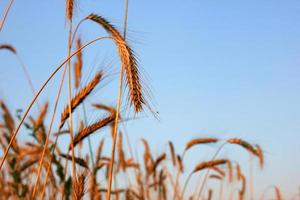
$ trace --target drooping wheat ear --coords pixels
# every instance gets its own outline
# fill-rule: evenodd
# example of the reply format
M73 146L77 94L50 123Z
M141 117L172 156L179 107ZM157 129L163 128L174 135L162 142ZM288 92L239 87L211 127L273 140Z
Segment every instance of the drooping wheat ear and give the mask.
M180 155L177 155L176 159L177 158L178 167L180 172L183 173L184 171L184 169L182 159Z
M39 116L35 122L34 127L35 125L35 130L38 130L42 125L44 121L48 108L48 103L45 103L39 115Z
M275 191L276 195L276 200L282 200L282 196L280 190L277 186L274 186Z
M188 142L185 147L185 151L186 151L192 147L196 145L203 144L215 143L219 141L218 140L217 138L195 138L197 139L193 139Z
M103 72L102 70L98 72L92 80L75 95L76 96L71 99L71 108L72 112L77 108L92 91L100 81L103 76ZM69 109L67 105L61 115L60 128L62 128L65 122L68 118L70 113L69 114Z
M258 157L259 157L257 151L254 147L254 146L244 140L243 140L239 138L231 138L227 140L227 143L234 144L241 146L254 155Z
M196 166L193 171L193 173L195 173L208 168L212 168L212 167L224 164L225 164L229 161L226 159L220 159L216 160L213 160L205 162L202 162L197 165Z
M78 157L75 157L75 163L87 169L89 169L87 162L83 159ZM72 160L72 156L66 154L62 154L61 152L60 156L68 160Z
M74 5L75 1L76 0L66 0L66 18L70 21L72 21L73 17L73 13L75 4Z
M6 44L0 44L0 49L4 49L9 51L13 53L14 54L16 54L16 50L12 45Z
M170 152L172 160L173 166L176 166L176 158L175 149L173 144L170 140L169 142L168 145L169 143Z
M73 181L73 185L72 200L82 200L84 196L86 191L85 190L86 175L87 174L83 173L80 175L75 177L78 177Z
M82 68L83 64L82 57L82 51L79 51L77 55L76 56L77 59L75 63L74 64L74 72L75 82L74 80L75 84L75 88L78 88L80 84L82 73ZM81 39L79 38L78 38L76 43L77 49L81 49L82 45L81 43Z
M255 145L258 156L261 169L264 167L264 154L262 148L261 149L260 145Z
M95 14L91 14L85 18L89 19L97 23L103 27L113 38L116 45L117 46L119 55L121 60L122 66L125 70L126 74L126 84L127 84L129 88L130 104L134 106L134 108L135 112L139 112L143 110L143 104L146 104L145 100L142 87L140 78L140 74L138 64L133 51L121 35L118 30L105 19L102 17Z
M233 170L232 163L230 160L227 162L228 170L228 180L230 184L233 180Z
M86 127L77 133L74 138L73 143L74 147L81 141L96 131L108 125L114 121L116 113L114 113L104 118L99 120L91 125Z

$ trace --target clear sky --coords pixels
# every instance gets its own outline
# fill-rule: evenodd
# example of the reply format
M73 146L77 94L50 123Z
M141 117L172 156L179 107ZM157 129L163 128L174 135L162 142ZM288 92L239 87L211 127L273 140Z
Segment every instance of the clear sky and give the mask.
M196 137L213 136L225 139L229 137L240 137L262 146L266 154L266 166L264 172L257 171L255 178L257 191L271 184L279 185L287 196L291 197L298 192L300 171L300 91L300 1L294 0L247 1L187 0L160 1L156 0L146 1L130 0L128 22L128 40L138 56L141 65L148 75L155 107L160 112L160 122L149 116L129 123L128 131L133 142L142 137L149 139L154 151L158 153L166 148L165 144L171 139L180 151L189 139ZM67 32L65 25L65 6L63 0L23 1L15 0L5 26L0 35L0 42L13 44L28 67L37 89L54 68L66 56ZM32 97L20 67L12 55L2 51L0 55L0 97L7 101L9 106L14 109L26 106ZM78 1L75 17L75 22L92 12L105 16L121 30L123 26L123 1L106 1L86 0ZM110 64L109 72L113 73L119 69L114 47L104 42L90 48L85 52L86 74L90 77L95 65ZM89 22L83 25L79 32L85 41L106 34L96 25ZM210 157L203 147L192 152L187 159L190 164ZM242 162L247 162L246 153L235 148L228 148L223 152L223 156L231 156ZM40 101L53 100L58 80L56 78ZM99 99L104 98L114 106L116 102L111 100L99 90L92 96ZM115 97L117 88L113 82L109 93ZM1 14L8 1L2 0L0 4ZM207 152L213 152L209 146Z

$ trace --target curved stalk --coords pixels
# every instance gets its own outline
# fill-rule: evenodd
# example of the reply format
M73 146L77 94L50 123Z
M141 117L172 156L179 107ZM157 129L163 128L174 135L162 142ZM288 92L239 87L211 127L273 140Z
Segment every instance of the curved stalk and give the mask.
M6 11L5 9L3 17L0 23L0 33L4 25L6 19L9 11L13 2L14 2L14 0L10 0L10 1L7 7L6 6Z
M106 39L112 39L112 37L108 36L104 36L106 37L100 37L93 40L84 45L79 49L77 50L66 59L57 67L43 84L36 94L35 95L31 102L29 104L18 125L16 130L15 130L5 151L0 164L0 170L1 170L5 160L11 147L14 140L17 135L20 128L28 114L36 100L45 87L54 76L67 62L69 60L80 51L86 47L90 45L99 40Z

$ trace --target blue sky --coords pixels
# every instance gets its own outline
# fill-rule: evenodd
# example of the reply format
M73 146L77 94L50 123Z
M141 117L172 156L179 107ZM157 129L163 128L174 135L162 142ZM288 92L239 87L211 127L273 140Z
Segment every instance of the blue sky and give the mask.
M165 149L166 142L171 139L181 151L188 140L195 137L214 136L225 139L229 137L240 137L262 146L266 154L266 166L264 172L256 172L257 192L269 184L279 184L285 193L291 196L297 192L299 186L300 162L297 155L300 151L300 44L300 2L295 0L274 1L219 1L215 0L207 1L155 1L144 1L130 0L128 22L128 40L138 56L141 65L148 75L155 107L160 112L160 122L149 116L129 123L128 131L131 138L136 144L139 138L144 137L148 139L157 153ZM15 1L3 30L0 34L0 42L13 44L28 67L36 89L46 79L49 74L66 55L67 33L65 26L64 2L59 0L45 1ZM7 101L10 107L14 109L26 106L32 97L20 67L12 55L2 51L0 55L1 64L0 71L0 97ZM75 22L92 12L105 16L121 30L123 26L123 1L104 1L88 0L78 2L75 17ZM96 69L94 65L110 64L109 72L116 72L118 68L118 61L114 46L107 42L102 42L88 49L84 55L86 60L86 81ZM96 24L86 23L81 28L79 32L85 41L105 34ZM109 98L99 90L92 97L104 100L115 105L116 84L114 80L104 91L109 91ZM39 101L53 100L59 79L56 78ZM238 148L227 148L222 155L235 157L242 162L247 162L244 152L237 152ZM212 151L211 147L192 152L188 161L192 166L195 156L206 159L210 157L207 153ZM0 6L2 12L7 1L3 1ZM96 118L95 112L89 111L92 116Z

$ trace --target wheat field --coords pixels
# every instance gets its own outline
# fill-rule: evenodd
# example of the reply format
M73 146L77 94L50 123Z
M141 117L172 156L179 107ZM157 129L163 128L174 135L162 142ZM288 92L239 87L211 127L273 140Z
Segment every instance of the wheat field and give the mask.
M263 177L267 158L266 153L267 149L260 144L241 137L213 136L192 137L182 146L175 145L172 140L164 141L165 147L157 147L154 142L140 136L137 144L132 143L130 134L125 127L129 124L138 124L140 119L146 115L152 121L160 121L160 115L154 103L155 93L146 74L147 69L141 63L139 59L140 52L130 37L131 32L127 27L128 16L131 12L128 0L122 1L124 16L117 25L100 13L91 13L83 16L81 11L88 2L67 0L64 3L64 22L66 37L66 54L60 56L65 58L58 64L41 84L37 84L30 68L23 60L22 53L9 41L0 41L0 54L4 52L16 61L16 68L20 68L25 86L31 93L26 106L18 110L11 109L11 102L0 98L0 138L1 150L0 199L104 199L175 200L236 200L265 200L269 199L284 200L286 195L277 184L271 183L266 187L256 192L256 184L252 169L258 169ZM103 52L107 48L115 53L117 61L111 65L103 65L90 70L86 65L91 46ZM0 31L5 31L13 22L8 20L16 2L10 0L5 3L1 19ZM84 37L84 32L89 32L85 24L95 27L100 32L94 34L92 39ZM112 103L98 101L96 96L99 92L112 98ZM56 91L55 95L46 100L40 98L50 88ZM239 152L245 160L241 161L230 155L231 151ZM206 147L210 153L205 155L205 159L194 155L201 155ZM107 42L110 46L100 45ZM181 123L174 122L174 127ZM101 8L101 0L97 2Z

